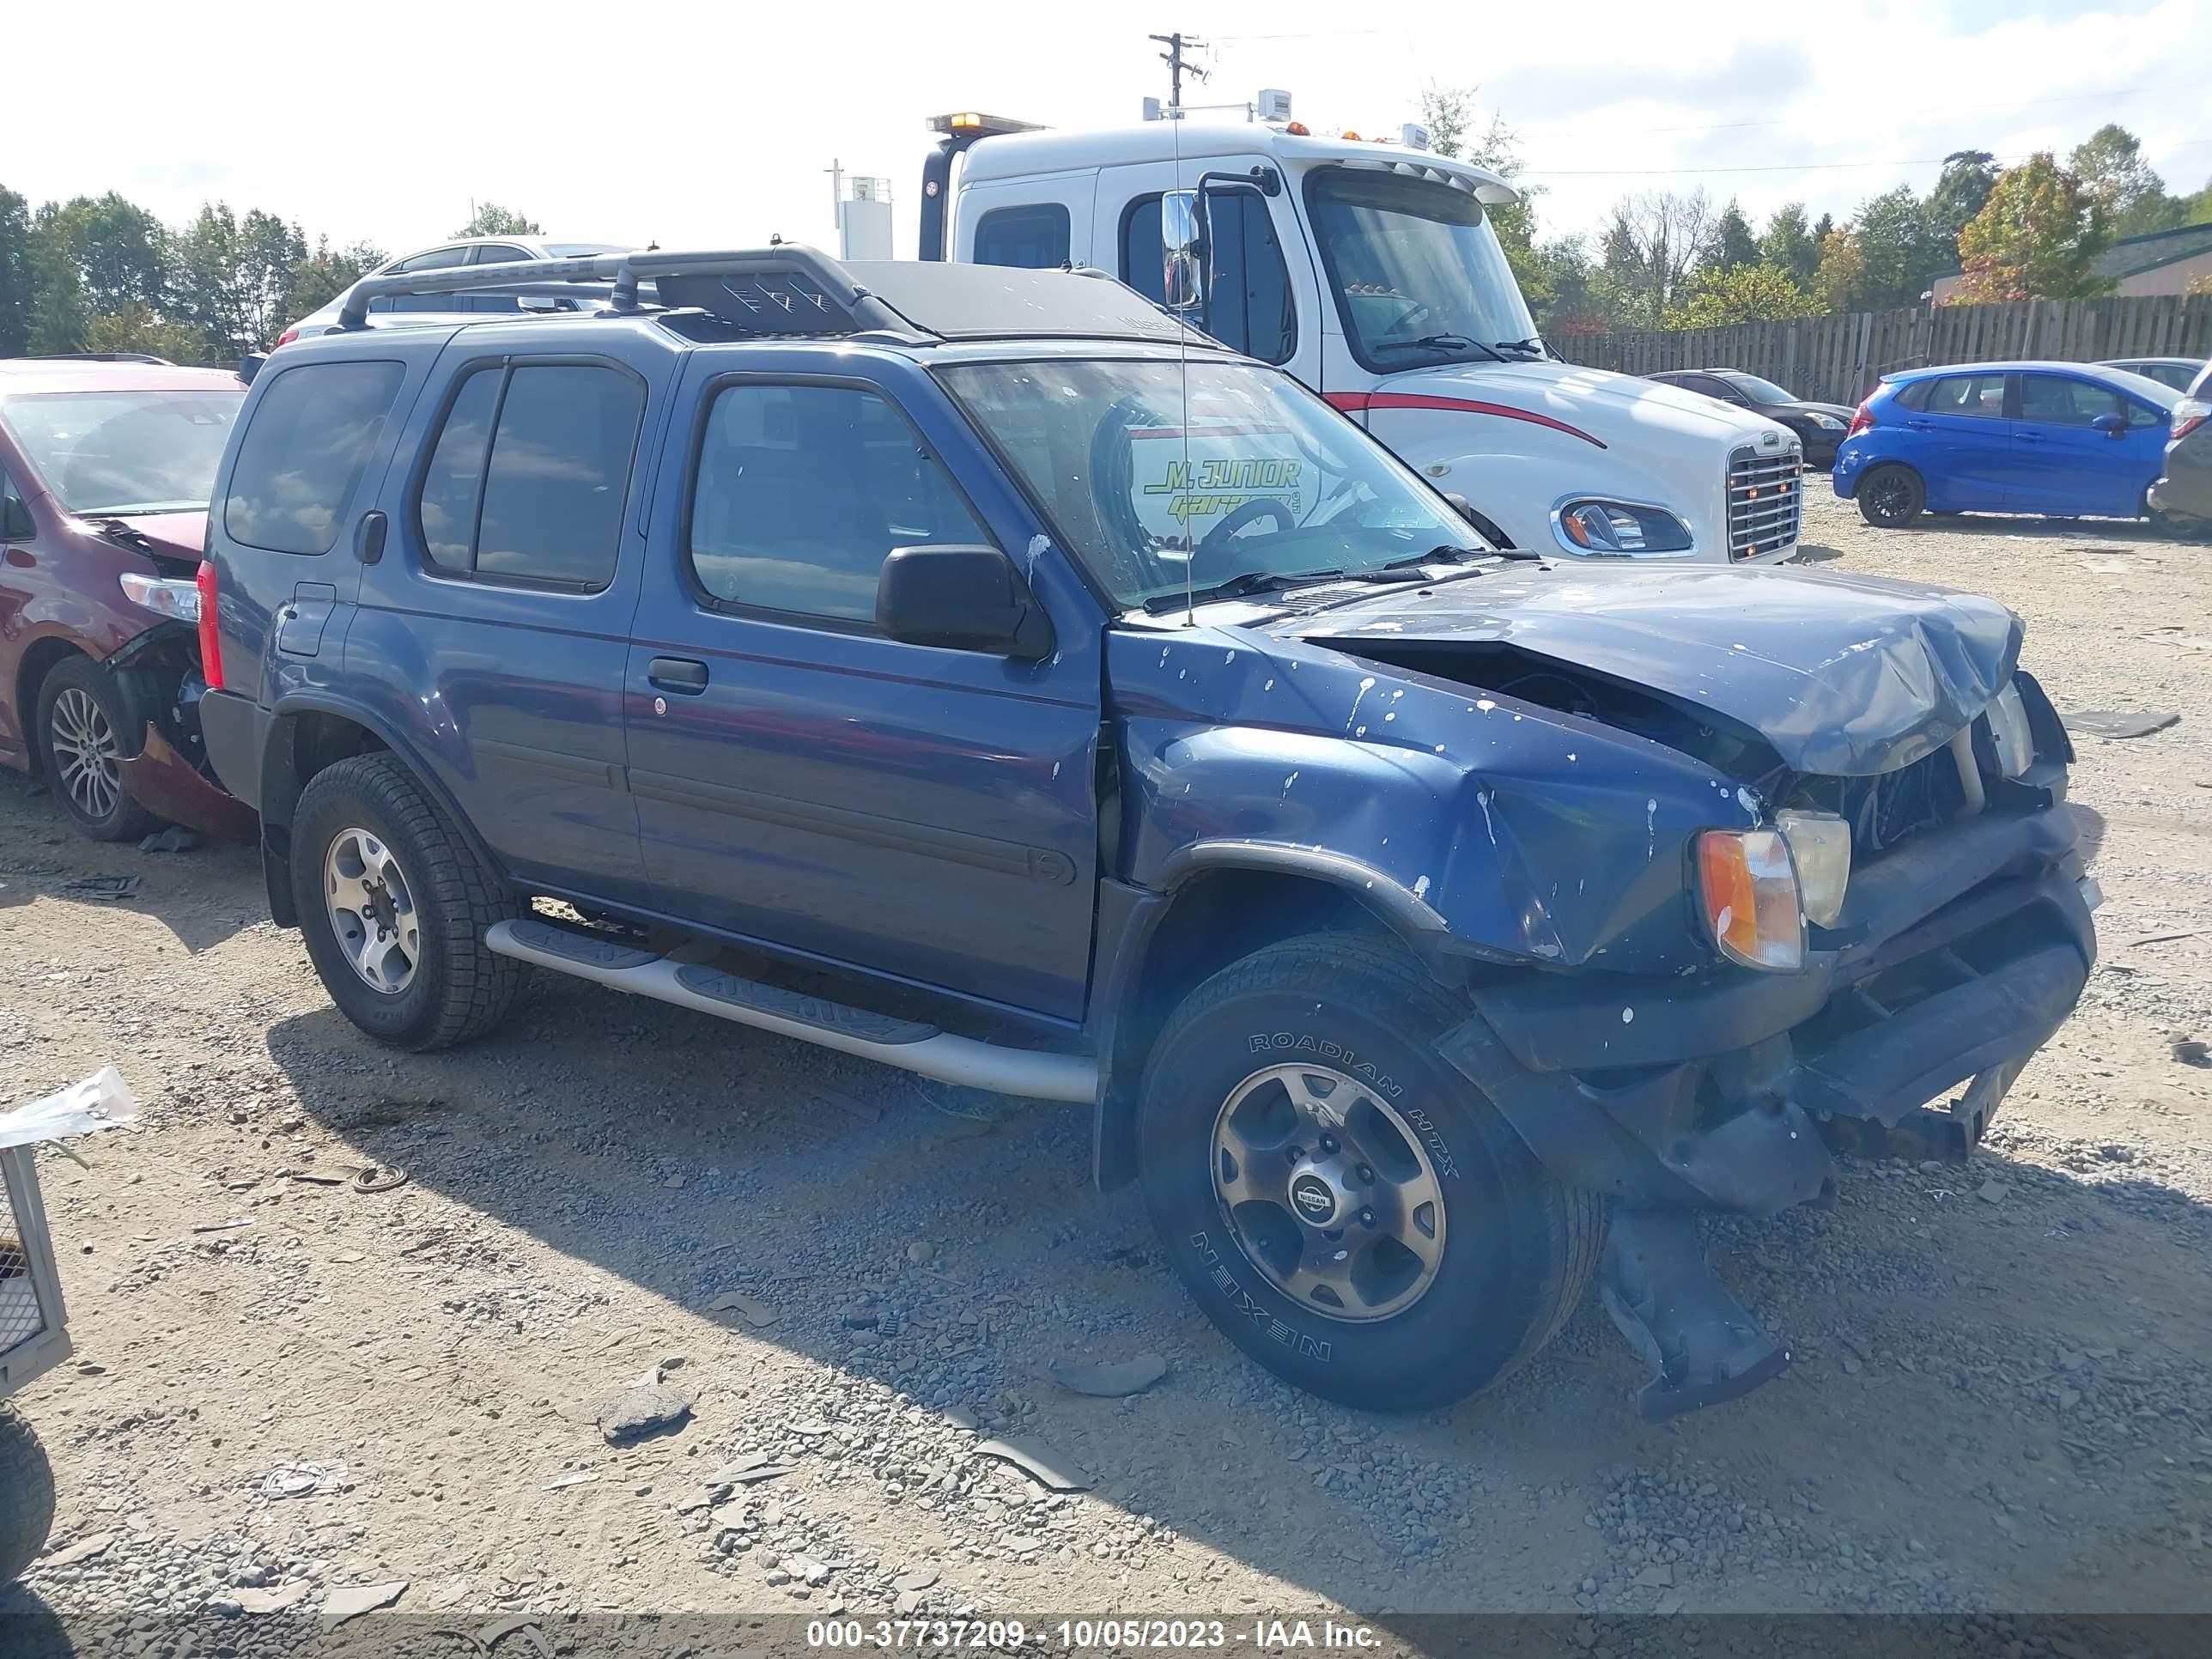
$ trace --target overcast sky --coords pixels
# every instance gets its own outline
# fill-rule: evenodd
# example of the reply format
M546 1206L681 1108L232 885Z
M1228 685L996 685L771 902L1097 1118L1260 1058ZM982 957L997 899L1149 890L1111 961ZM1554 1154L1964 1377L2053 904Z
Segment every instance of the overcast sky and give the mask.
M789 5L453 0L434 5L112 3L13 7L4 33L12 72L0 120L0 182L37 201L114 189L176 222L210 198L272 210L342 243L364 238L397 252L441 239L470 216L471 197L520 208L556 237L672 246L753 244L772 232L835 247L828 167L890 177L899 209L899 252L909 253L927 114L968 106L1067 127L1131 121L1166 78L1146 33L1178 26L1210 41L1211 80L1185 101L1243 100L1263 85L1288 88L1310 125L1375 133L1415 117L1425 82L1467 85L1518 130L1545 232L1590 228L1624 191L1698 186L1739 198L1755 220L1790 198L1844 218L1863 197L1907 179L1924 191L1946 152L1971 145L2014 161L2040 147L2064 150L2109 118L2135 130L2171 188L2195 190L2212 176L2212 0L1855 0L1845 5L1632 0L1485 6L1125 4Z

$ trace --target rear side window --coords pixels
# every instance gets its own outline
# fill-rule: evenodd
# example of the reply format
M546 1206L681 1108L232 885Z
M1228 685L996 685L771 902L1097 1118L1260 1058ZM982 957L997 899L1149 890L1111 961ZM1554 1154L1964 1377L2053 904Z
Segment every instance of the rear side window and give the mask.
M343 516L390 415L405 374L401 362L349 361L302 365L278 372L254 405L234 463L224 505L224 528L231 538L243 544L272 551L314 556L328 552L339 537Z
M447 411L416 497L417 522L426 559L444 574L507 582L596 592L611 583L616 568L629 481L643 410L644 388L627 372L599 364L527 363L479 368L466 377Z
M2003 412L2005 375L2000 374L1950 376L1936 380L1929 395L1927 410L1932 414L1973 417L2000 418Z
M1934 381L1923 380L1909 383L1895 395L1894 401L1898 405L1917 412L1926 410Z
M979 264L1030 269L1052 269L1068 264L1071 246L1071 221L1067 207L1056 202L991 210L980 218L975 233L974 260Z
M879 571L890 550L898 546L979 544L991 542L939 465L895 410L877 393L848 386L738 384L718 393L702 438L689 520L690 557L701 587L715 600L850 623L872 623Z
M1209 191L1206 199L1212 266L1207 301L1208 331L1231 348L1273 363L1286 362L1296 350L1296 310L1285 259L1264 198L1251 190ZM1157 195L1136 199L1126 211L1122 226L1121 274L1125 282L1159 304L1164 298L1160 198Z

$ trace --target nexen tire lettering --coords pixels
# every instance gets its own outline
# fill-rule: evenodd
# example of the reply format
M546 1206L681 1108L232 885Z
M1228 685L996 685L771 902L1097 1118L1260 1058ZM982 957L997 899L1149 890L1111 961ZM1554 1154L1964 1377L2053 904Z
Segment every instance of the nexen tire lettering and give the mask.
M1209 1279L1235 1304L1236 1311L1265 1331L1270 1339L1297 1353L1300 1357L1327 1364L1332 1360L1332 1344L1308 1335L1289 1326L1255 1301L1237 1282L1218 1252L1212 1248L1208 1234L1202 1231L1190 1235L1190 1243L1206 1268Z

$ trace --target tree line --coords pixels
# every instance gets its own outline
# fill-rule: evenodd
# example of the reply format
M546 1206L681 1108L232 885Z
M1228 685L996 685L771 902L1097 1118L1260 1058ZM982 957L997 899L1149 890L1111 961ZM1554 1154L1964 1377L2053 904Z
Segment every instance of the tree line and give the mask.
M1538 235L1534 188L1490 215L1537 322L1548 334L1619 328L1698 327L1917 305L1939 276L1960 273L1954 303L2088 296L2111 290L2094 264L2116 239L2212 221L2212 179L2191 195L2173 195L2142 155L2140 140L2119 125L2106 124L2059 161L2047 151L2008 169L1984 149L1954 152L1925 198L1905 184L1869 198L1843 222L1789 203L1756 228L1733 199L1719 204L1705 190L1632 193L1616 203L1595 237ZM1522 169L1516 134L1499 117L1477 130L1473 89L1430 87L1421 99L1433 147L1515 179Z
M142 352L181 363L224 363L270 348L283 328L331 301L388 256L366 240L336 246L325 236L311 244L299 224L256 208L238 215L227 203L207 204L187 224L172 226L115 192L30 206L22 195L0 185L0 357L75 352ZM537 224L495 204L484 204L453 236L538 234Z

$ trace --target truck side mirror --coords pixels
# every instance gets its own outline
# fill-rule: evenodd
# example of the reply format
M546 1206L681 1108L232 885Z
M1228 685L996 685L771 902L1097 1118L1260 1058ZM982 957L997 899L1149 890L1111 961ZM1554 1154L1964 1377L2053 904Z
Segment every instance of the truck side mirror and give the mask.
M1206 319L1206 252L1201 196L1195 189L1164 191L1160 201L1164 304L1170 312L1200 328Z
M1003 550L988 544L894 547L879 573L876 611L878 627L888 637L908 643L991 653L1032 660L1048 655L1053 648L1050 625Z

